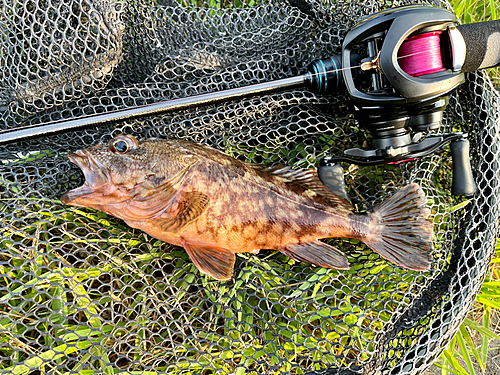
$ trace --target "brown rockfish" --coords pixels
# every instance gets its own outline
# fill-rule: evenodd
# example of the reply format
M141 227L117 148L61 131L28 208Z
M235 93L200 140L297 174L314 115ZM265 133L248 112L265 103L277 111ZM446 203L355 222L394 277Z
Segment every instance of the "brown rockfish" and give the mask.
M358 239L382 256L397 265L414 270L428 270L430 263L429 254L432 248L432 227L424 193L416 183L409 184L367 214L355 214L349 201L334 194L321 183L315 169L294 169L282 165L269 167L242 162L210 147L186 141L151 139L140 141L129 135L119 135L110 141L108 145L98 144L87 149L68 154L69 159L82 169L86 180L83 186L65 193L60 199L64 204L94 208L122 219L130 226L141 230L156 238L184 248L200 271L220 280L232 277L236 253L248 252L256 253L261 249L276 249L293 259L329 268L345 269L349 267L347 257L340 251L318 239L337 237Z

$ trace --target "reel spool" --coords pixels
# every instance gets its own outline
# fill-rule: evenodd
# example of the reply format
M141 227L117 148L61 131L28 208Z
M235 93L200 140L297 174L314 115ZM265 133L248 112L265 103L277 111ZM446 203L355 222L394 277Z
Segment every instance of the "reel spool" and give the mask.
M414 77L441 72L446 70L443 64L443 56L441 52L441 38L444 31L434 31L408 37L401 46L398 52L398 62L403 71Z

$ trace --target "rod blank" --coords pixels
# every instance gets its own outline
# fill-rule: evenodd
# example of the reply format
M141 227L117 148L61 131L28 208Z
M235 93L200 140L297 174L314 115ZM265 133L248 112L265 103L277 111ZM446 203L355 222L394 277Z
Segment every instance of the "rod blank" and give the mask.
M227 100L237 99L249 96L268 93L282 89L298 87L305 85L310 79L310 74L304 75L232 89L177 99L117 110L100 114L96 114L92 115L21 127L0 131L0 143L5 143L26 138L45 135L57 132L93 125L97 125L120 120L184 109L191 107L212 104Z

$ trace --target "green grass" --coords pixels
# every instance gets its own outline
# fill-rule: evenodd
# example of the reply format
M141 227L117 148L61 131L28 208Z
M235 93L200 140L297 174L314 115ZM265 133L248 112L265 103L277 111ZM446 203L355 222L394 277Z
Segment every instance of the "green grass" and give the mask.
M442 374L464 374L479 374L484 372L487 364L491 357L489 354L491 350L499 349L496 347L491 347L489 343L493 339L500 340L500 336L498 332L494 332L491 328L491 315L498 309L500 309L500 271L498 267L500 263L500 239L496 247L495 257L492 261L489 274L484 282L478 295L474 307L459 329L454 339L448 344L440 358L434 365L442 368Z

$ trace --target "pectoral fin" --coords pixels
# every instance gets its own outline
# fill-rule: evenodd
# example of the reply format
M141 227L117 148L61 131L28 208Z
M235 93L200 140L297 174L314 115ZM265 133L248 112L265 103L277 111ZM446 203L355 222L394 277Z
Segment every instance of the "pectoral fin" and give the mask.
M329 245L319 241L313 241L308 243L296 244L288 244L285 248L280 250L282 253L295 260L304 262L328 268L337 269L349 269L349 264L345 255L337 249Z
M235 253L223 248L190 243L185 240L182 244L189 256L200 272L207 274L218 280L227 280L232 278L235 260Z
M208 207L211 199L206 195L200 192L194 191L189 192L184 192L180 194L177 213L173 216L162 220L157 220L162 230L165 231L175 232L177 231L203 214Z

